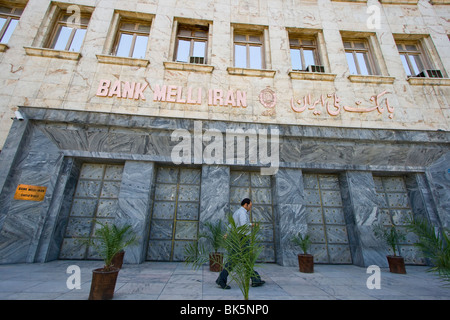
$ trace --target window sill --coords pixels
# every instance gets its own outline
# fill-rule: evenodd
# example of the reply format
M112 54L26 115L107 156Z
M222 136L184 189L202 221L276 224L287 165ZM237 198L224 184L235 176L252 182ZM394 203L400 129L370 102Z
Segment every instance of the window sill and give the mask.
M165 61L164 64L165 69L173 70L186 71L201 72L208 73L212 73L214 69L214 66L201 64L186 63L180 62L175 62Z
M420 0L378 0L383 4L392 4L409 5L417 5L419 1Z
M0 44L0 52L5 52L8 48L9 50L9 46L7 44L1 43Z
M435 5L448 5L450 4L450 0L430 0L430 4Z
M290 70L289 75L292 78L290 79L307 80L328 81L332 81L336 78L336 74L323 73L313 72L292 71L291 72Z
M433 85L446 86L450 86L450 79L448 78L435 78L417 77L410 77L406 80L408 81L410 85Z
M276 72L275 70L259 69L235 68L237 67L228 67L227 70L228 74L233 75L247 76L260 77L274 78Z
M351 82L358 83L367 83L386 84L393 84L395 80L395 77L384 76L376 75L349 75L348 78Z
M76 52L61 50L57 50L45 48L28 47L24 47L26 54L32 56L38 56L45 57L62 59L71 60L79 60L81 56L81 52Z
M120 57L109 55L101 55L97 54L96 56L99 63L112 64L130 66L143 67L147 67L150 62L148 61L150 60L125 57Z
M367 3L367 0L332 0L330 1L337 2L350 2L363 3Z

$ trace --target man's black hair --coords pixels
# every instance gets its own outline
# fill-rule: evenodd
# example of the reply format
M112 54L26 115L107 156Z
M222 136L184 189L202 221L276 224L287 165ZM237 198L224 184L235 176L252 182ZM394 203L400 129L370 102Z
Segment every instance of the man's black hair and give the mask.
M242 206L244 206L246 204L250 204L251 202L252 201L248 198L246 198L242 200L241 205Z

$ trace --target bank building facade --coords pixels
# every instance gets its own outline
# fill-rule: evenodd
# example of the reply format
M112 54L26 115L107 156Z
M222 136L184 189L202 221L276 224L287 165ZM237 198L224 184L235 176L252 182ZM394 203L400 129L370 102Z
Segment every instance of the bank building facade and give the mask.
M251 219L261 223L262 261L294 267L299 249L290 242L293 235L308 231L312 240L311 250L317 263L386 267L388 250L372 235L375 224L404 228L408 217L425 218L439 230L450 227L450 2L446 0L135 0L27 0L0 0L0 264L45 262L61 259L98 259L92 248L75 240L95 238L94 219L107 223L130 224L140 240L126 251L125 263L141 263L145 261L184 261L184 247L197 240L207 221L225 220L247 196L253 200ZM407 264L427 264L414 245L416 237L410 233L401 244L401 253Z

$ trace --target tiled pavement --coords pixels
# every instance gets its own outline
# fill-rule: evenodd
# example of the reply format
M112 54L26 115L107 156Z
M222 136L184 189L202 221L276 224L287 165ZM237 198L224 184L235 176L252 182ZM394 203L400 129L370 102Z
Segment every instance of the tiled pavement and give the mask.
M450 287L445 287L436 275L426 272L428 267L418 266L407 266L407 275L391 274L388 269L381 268L381 289L368 289L366 283L371 273L366 273L366 268L349 265L315 265L315 272L311 274L300 273L296 267L285 267L274 264L263 264L256 268L266 282L265 286L250 288L250 299L257 300L336 300L360 299L367 300L379 299L384 300L450 300ZM125 264L119 274L115 291L114 300L225 300L242 300L243 297L236 283L230 282L231 290L222 290L215 283L218 274L212 272L205 266L199 270L194 270L182 263L146 262L138 265ZM101 266L101 261L66 261L61 260L40 264L22 264L0 265L0 300L34 300L38 299L53 300L86 300L89 294L92 270ZM69 265L78 265L81 270L81 289L68 289L66 283L70 274L66 272Z

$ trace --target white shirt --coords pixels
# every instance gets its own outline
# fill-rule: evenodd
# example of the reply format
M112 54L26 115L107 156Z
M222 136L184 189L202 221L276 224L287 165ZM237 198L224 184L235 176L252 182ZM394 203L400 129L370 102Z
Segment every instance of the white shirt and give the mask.
M234 212L233 216L234 222L235 220L236 227L240 227L244 225L247 225L251 227L251 223L249 218L249 214L248 214L246 209L245 208L241 206L239 209Z

